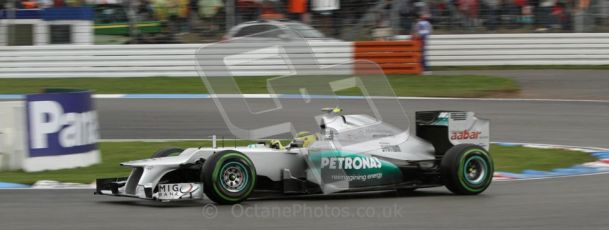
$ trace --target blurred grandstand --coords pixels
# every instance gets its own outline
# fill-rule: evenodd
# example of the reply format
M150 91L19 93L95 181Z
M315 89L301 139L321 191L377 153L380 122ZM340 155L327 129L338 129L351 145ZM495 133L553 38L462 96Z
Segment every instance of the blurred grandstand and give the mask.
M259 20L295 20L311 25L329 37L345 40L373 40L374 29L387 29L394 35L410 34L412 24L416 15L425 14L430 16L436 34L489 33L569 32L609 32L609 0L377 0L373 1L355 0L164 0L0 0L0 19L11 20L16 11L60 7L92 7L94 15L95 40L97 44L120 43L197 43L219 41L231 27L244 22Z

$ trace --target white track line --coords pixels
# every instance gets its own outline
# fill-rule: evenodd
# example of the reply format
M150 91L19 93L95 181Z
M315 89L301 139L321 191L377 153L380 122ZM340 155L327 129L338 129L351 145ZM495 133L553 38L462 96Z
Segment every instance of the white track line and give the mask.
M584 174L566 175L554 176L546 177L526 178L515 179L497 180L493 180L493 183L500 182L508 182L527 181L539 180L554 179L563 178L574 177L591 176L598 175L609 174L609 171L604 171L606 172L600 172Z
M387 99L410 100L443 100L476 101L513 101L517 102L521 101L530 102L579 102L602 103L609 103L609 100L572 99L547 99L543 98L539 99L527 98L469 98L447 97L397 97L375 96L371 96L370 99ZM280 97L296 99L294 95L288 96L268 94L246 94L242 95L228 94L220 94L218 95L210 95L210 98L233 98L237 99L241 98L256 99L266 99L276 97ZM128 98L129 95L139 95L137 94L95 94L92 98L101 99L177 99L170 96L173 95L181 95L179 94L167 94L167 97L159 96L156 94L153 96L141 98ZM338 95L336 99L352 100L365 99L362 97L339 97ZM191 99L209 99L207 98L196 97L197 94L193 94ZM188 98L177 98L180 99L189 99ZM199 94L203 96L208 94Z

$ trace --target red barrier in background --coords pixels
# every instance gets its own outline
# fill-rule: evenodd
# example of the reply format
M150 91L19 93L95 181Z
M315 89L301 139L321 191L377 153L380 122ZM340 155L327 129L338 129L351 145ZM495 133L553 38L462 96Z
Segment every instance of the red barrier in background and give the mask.
M358 42L353 42L354 49L354 60L366 60L377 63L382 69L385 74L419 74L422 72L421 61L421 47L419 42L415 41L362 41ZM354 66L354 74L364 74L373 71L370 65L360 64L356 62Z

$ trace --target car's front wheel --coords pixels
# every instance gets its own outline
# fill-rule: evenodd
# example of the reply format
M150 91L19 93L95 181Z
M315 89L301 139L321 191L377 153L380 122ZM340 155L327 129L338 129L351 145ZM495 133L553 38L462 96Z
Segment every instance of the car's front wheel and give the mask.
M494 171L494 167L492 159L489 153L484 149L477 145L469 144L461 144L453 147L448 150L443 157L440 168L441 176L446 187L455 194L464 195L476 195L486 190L491 183Z
M239 203L248 198L253 190L256 183L256 170L251 160L245 155L239 151L226 150L211 155L205 162L202 167L202 180L205 194L213 201L220 204L234 204Z

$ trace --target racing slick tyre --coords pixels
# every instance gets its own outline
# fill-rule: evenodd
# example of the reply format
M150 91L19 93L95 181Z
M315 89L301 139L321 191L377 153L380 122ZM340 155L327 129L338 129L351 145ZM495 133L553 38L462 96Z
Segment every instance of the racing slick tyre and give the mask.
M252 162L247 156L240 152L231 150L226 150L211 155L204 163L201 170L201 177L203 184L205 194L213 201L219 204L234 204L239 203L248 198L256 184L256 171Z
M461 144L453 147L448 150L443 157L440 168L440 173L445 186L453 193L461 195L475 195L480 193L487 189L492 180L494 169L493 161L489 153L484 149L477 145L469 144Z
M172 154L176 153L180 153L184 151L184 149L173 147L169 147L167 148L166 148L159 150L152 155L151 158L157 158L166 157Z

